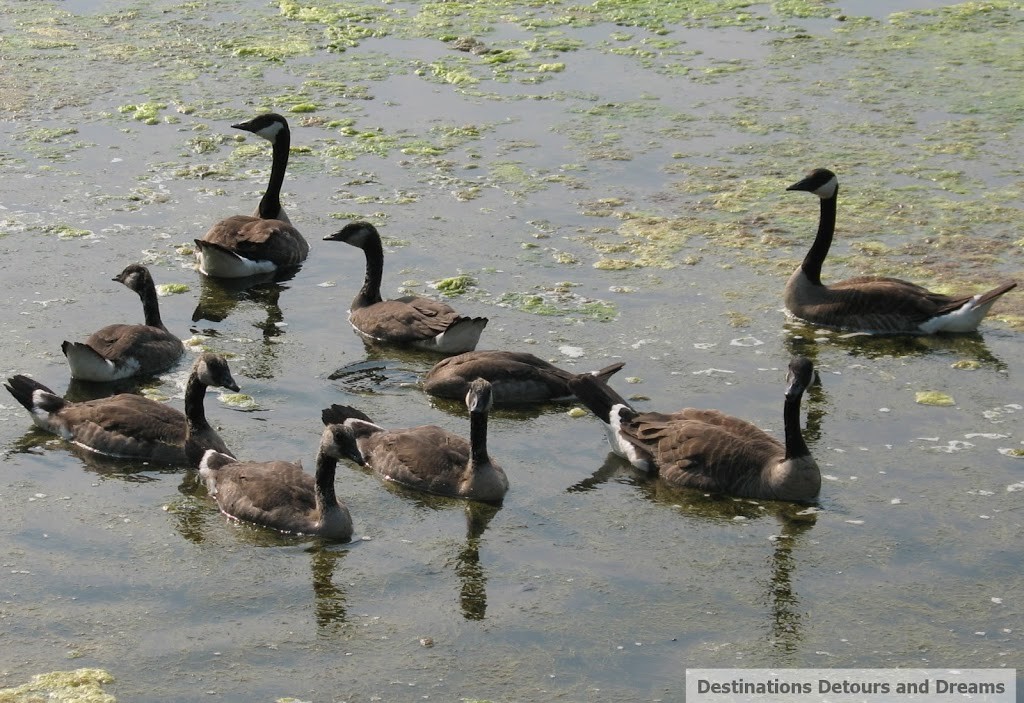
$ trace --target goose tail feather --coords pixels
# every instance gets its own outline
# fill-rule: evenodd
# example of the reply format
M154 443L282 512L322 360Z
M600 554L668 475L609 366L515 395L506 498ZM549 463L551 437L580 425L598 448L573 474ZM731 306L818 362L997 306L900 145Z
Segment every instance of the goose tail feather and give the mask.
M31 413L39 411L49 413L59 410L65 405L65 401L44 385L24 375L16 375L7 379L6 388L17 401Z

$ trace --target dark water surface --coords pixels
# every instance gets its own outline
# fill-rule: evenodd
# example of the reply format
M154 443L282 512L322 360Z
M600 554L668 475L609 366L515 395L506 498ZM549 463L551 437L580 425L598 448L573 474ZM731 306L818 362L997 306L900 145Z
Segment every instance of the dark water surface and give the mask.
M830 281L861 272L899 275L936 288L971 290L1024 274L1020 212L1024 199L1020 3L897 3L904 14L882 15L869 3L775 7L653 3L649 6L488 3L38 2L0 1L0 167L0 366L82 399L98 391L70 384L60 346L111 322L142 320L138 301L110 278L134 260L147 262L157 282L188 287L160 299L165 324L197 345L230 354L232 370L250 404L238 408L209 395L206 412L239 457L313 460L323 406L352 404L388 427L431 423L469 433L460 405L429 400L415 385L433 356L365 348L347 325L346 310L364 275L359 251L320 239L357 216L377 222L386 241L384 294L437 293L431 283L465 273L476 283L452 303L467 314L491 318L480 348L522 349L580 371L626 360L613 385L644 408L715 407L780 434L785 366L794 352L812 357L823 379L804 402L808 441L825 475L817 514L798 515L799 507L672 491L611 456L597 420L559 405L494 413L488 448L509 473L512 489L500 510L392 491L367 472L343 464L336 484L362 539L343 546L287 538L225 521L192 473L96 460L37 430L7 393L0 400L0 687L19 685L35 673L82 667L104 668L117 679L106 690L122 701L682 700L686 667L1021 667L1024 367L1024 294L1011 292L974 336L931 339L877 339L836 334L786 320L781 287L810 244L817 217L816 198L784 190L810 167L830 166L841 179L838 237L823 275ZM218 218L253 210L266 182L270 150L229 126L266 109L289 115L294 140L284 206L311 243L312 256L292 279L244 288L204 280L193 268L190 243ZM180 409L191 356L144 388ZM459 52L448 41L468 35L505 54ZM915 402L927 390L953 397L946 407Z

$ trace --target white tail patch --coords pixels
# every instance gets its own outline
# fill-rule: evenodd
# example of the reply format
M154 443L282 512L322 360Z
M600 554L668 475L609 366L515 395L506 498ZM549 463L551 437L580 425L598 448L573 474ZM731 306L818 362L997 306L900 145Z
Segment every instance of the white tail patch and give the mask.
M975 296L961 307L947 314L932 318L919 326L920 331L930 334L940 332L946 332L959 333L975 331L980 323L998 298L994 298L979 307L977 304L982 294Z
M251 260L231 252L225 251L219 248L199 245L196 250L196 255L200 272L207 276L225 278L239 278L276 271L277 267L274 263L268 260Z

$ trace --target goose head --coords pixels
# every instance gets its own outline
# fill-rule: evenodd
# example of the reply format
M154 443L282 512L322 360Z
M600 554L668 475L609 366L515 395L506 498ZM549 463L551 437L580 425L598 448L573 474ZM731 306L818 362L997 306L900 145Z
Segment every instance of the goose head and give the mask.
M321 441L323 452L328 456L337 460L348 459L361 466L365 465L365 461L358 447L355 433L352 428L344 424L328 424L324 430Z
M476 378L470 384L465 401L468 409L470 413L486 413L490 411L493 406L493 397L491 384L486 380L482 378Z
M140 294L150 285L152 285L152 278L147 268L139 264L130 264L120 273L111 280L119 282L135 292Z
M813 170L803 179L787 187L787 190L794 191L804 191L813 193L820 198L825 199L831 198L836 195L838 188L838 180L835 174L830 170L823 168L818 168Z
M815 372L813 364L810 359L803 357L795 357L790 362L787 375L787 386L785 394L787 399L798 399L812 383L815 377Z
M378 232L372 224L364 221L357 221L348 224L339 231L324 237L324 241L338 241L346 243L359 248L365 248L366 244L375 239L379 241L380 237Z
M217 354L207 352L200 355L195 364L194 371L199 381L205 385L222 387L238 393L239 389L232 376L226 359L222 356Z
M250 132L265 139L273 144L277 141L280 134L289 134L289 127L286 119L282 116L276 113L265 113L245 122L231 125L234 128Z

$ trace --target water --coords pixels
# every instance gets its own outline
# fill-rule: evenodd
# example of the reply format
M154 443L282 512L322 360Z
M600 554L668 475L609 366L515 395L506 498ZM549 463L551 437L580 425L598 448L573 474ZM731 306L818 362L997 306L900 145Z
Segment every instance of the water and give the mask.
M1 16L9 83L1 90L5 186L0 200L1 370L33 375L58 392L86 398L96 390L69 385L60 345L114 321L142 319L137 300L109 279L131 261L146 261L158 283L185 283L190 291L160 299L170 329L232 356L232 371L257 408L243 413L208 397L208 415L240 457L314 460L321 407L346 402L393 428L430 423L469 433L459 404L431 401L414 383L436 360L428 355L366 349L347 325L346 309L364 274L358 251L319 239L356 216L373 219L386 239L385 291L435 294L429 282L465 272L478 282L455 307L491 319L480 348L523 349L580 371L626 360L613 385L643 408L716 407L779 434L785 366L795 352L811 356L823 378L805 401L808 441L825 475L817 514L800 516L796 507L672 491L610 455L599 423L558 406L494 413L489 448L509 474L512 490L498 511L391 490L366 471L342 465L336 486L352 512L360 540L341 546L287 538L225 521L192 474L95 460L36 430L13 398L0 397L0 563L5 571L0 686L15 686L38 672L90 666L113 673L108 691L123 701L225 700L681 700L686 667L1020 667L1020 533L1021 433L1021 294L1011 292L977 335L947 339L875 339L840 335L785 321L779 293L814 233L817 202L784 189L812 166L830 166L841 178L839 233L824 274L830 281L859 272L893 273L936 286L975 286L1020 276L1020 76L1008 44L1021 22L1015 11L922 17L903 25L829 17L794 18L762 5L738 27L700 20L664 34L595 16L590 26L544 25L564 9L445 4L458 20L436 29L437 5L366 5L374 20L300 21L261 3L7 3ZM252 211L265 183L270 152L228 126L266 108L290 115L294 148L283 200L314 253L294 278L245 290L200 279L186 246L218 217ZM522 49L508 64L453 50L440 39L470 33L495 49ZM148 385L180 408L188 362ZM340 54L325 48L346 27L378 30ZM914 396L929 389L953 396L953 407L920 406ZM147 103L156 103L154 125L134 118ZM459 69L479 82L444 83ZM947 41L969 29L975 42ZM283 37L290 51L270 56Z

